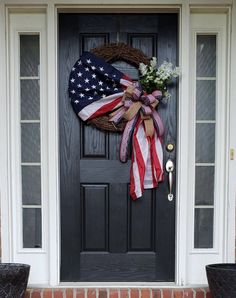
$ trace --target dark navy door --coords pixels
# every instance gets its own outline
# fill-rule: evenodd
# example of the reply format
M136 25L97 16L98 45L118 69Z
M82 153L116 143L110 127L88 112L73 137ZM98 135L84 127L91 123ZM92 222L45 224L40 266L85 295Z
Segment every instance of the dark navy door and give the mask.
M61 281L174 281L175 261L175 196L172 202L168 201L168 179L165 173L165 181L155 190L146 190L143 197L136 201L132 202L129 196L129 169L130 163L124 164L119 163L119 144L121 136L119 134L102 132L90 126L84 125L76 116L71 107L67 92L68 79L71 68L82 52L107 43L116 42L124 42L142 50L148 57L157 56L160 64L166 60L177 63L177 31L178 15L172 14L63 14L59 14L59 96L60 150L60 196L61 218ZM170 157L175 163L176 141L176 85L170 89L172 96L168 103L159 105L159 110L165 125L164 152L164 164ZM116 66L128 73L133 79L137 79L137 71L125 62L117 61ZM168 143L174 144L174 152L168 153L165 148ZM174 187L176 179L174 176Z

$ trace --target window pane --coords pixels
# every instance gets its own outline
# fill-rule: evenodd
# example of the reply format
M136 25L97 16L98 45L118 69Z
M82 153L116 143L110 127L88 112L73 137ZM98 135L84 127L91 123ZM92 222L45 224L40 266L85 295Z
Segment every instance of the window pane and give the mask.
M39 52L40 54L39 47L39 35L21 35L20 38L20 75L23 76L39 76Z
M40 205L41 203L41 167L39 166L22 166L22 197L23 205Z
M40 162L40 124L38 123L22 123L21 126L21 140L22 144L21 149L22 162Z
M215 77L216 75L216 35L198 35L197 38L197 77Z
M194 247L197 248L212 248L213 246L213 213L214 209L212 208L196 208L195 211L195 222Z
M198 80L196 83L196 120L215 120L215 112L216 106L215 108L216 103L215 98L216 100L216 81L202 80Z
M23 247L26 248L41 248L42 246L41 231L41 209L39 208L23 208Z
M215 159L215 124L213 123L197 123L196 126L196 162L199 163L214 163Z
M196 169L195 174L195 205L213 205L214 203L214 166L198 166L194 169Z
M40 118L40 99L39 84L39 80L21 80L21 120L39 120Z

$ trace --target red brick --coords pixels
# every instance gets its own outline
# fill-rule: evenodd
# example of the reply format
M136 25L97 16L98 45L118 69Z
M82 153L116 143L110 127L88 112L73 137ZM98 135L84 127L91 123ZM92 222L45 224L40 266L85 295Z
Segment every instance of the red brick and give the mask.
M139 298L139 290L137 289L131 289L130 296L132 298Z
M99 293L98 294L99 298L107 298L107 290L105 289L99 289Z
M118 298L118 290L116 289L110 289L109 296L111 298Z
M43 294L43 298L52 298L52 290L50 289L44 289Z
M183 290L177 290L179 289L175 290L174 291L174 298L183 298Z
M171 298L172 296L172 290L167 289L163 289L162 293L163 291L163 298Z
M73 298L73 289L67 289L66 292L66 298Z
M25 293L24 298L30 298L30 294L31 290L28 289Z
M90 298L96 298L96 289L89 289L87 293L87 297Z
M152 297L155 298L161 298L161 290L159 289L153 289L152 292Z
M54 291L54 298L63 298L63 290L57 289L55 290Z
M213 297L208 289L207 288L206 294L206 298L213 298Z
M77 289L76 294L76 298L84 298L85 297L85 293L83 289Z
M129 294L128 296L128 290L127 289L124 289L120 290L120 298L128 298Z
M141 298L150 298L151 296L150 289L142 289L141 292Z
M41 298L41 290L36 289L32 291L34 292L31 293L31 298Z
M203 294L205 294L203 290L201 289L197 289L195 290L196 294L196 298L205 298L205 295Z
M184 292L184 296L182 297L187 298L194 298L194 294L193 289L185 289Z

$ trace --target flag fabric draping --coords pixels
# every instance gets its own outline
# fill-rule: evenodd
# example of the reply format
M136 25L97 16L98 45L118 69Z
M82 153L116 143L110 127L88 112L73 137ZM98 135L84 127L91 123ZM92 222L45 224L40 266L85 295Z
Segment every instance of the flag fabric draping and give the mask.
M161 120L155 108L161 93L157 91L149 95L144 95L138 83L134 83L124 74L102 59L89 52L84 52L73 66L70 74L68 91L72 106L76 114L84 121L89 120L110 112L115 111L111 117L111 121L117 123L124 117L127 121L125 129L123 133L120 149L120 161L127 162L128 146L132 138L132 163L130 173L130 194L133 200L142 197L144 189L151 189L157 187L158 183L163 180L163 161L162 138L164 132L164 128ZM154 124L151 134L146 132L150 127L149 119Z

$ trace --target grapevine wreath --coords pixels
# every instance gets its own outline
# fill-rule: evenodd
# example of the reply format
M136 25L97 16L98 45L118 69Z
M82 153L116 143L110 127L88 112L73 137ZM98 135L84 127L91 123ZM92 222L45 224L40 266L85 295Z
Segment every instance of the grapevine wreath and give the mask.
M153 56L150 61L145 54L141 51L123 43L104 45L89 52L84 52L76 62L72 68L69 79L69 86L68 90L72 106L76 114L84 121L91 123L101 130L116 132L123 132L120 148L120 158L121 162L126 162L128 155L128 146L132 138L132 161L130 175L130 194L133 200L142 197L143 190L157 187L158 183L163 180L163 161L162 138L164 131L164 127L160 117L157 111L157 107L162 98L170 96L167 90L167 85L171 82L172 78L179 76L179 68L173 68L171 63L165 61L160 67L157 67L157 60ZM120 60L125 61L134 66L140 70L140 78L138 82L134 82L124 74L111 65L111 63Z

